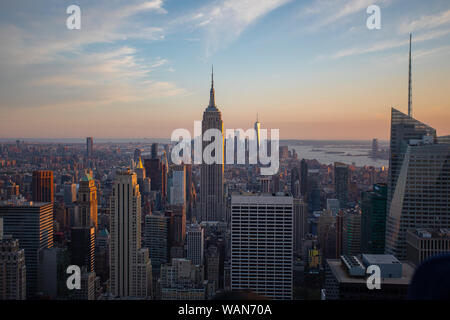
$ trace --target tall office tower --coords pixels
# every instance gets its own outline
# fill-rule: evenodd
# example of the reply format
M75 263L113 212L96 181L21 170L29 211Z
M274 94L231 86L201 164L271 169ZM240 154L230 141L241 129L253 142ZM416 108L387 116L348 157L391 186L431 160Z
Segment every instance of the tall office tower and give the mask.
M77 207L79 219L77 227L83 227L88 228L93 226L97 232L98 226L98 209L97 188L95 184L95 180L91 176L90 174L86 173L80 178L77 203Z
M143 184L144 179L146 178L146 172L144 166L143 166L141 157L139 157L137 161L137 166L136 164L135 172L137 176L138 182L140 185Z
M310 212L319 211L322 209L321 200L320 177L320 169L308 169L307 182L308 183L307 188L307 197L308 209Z
M0 218L3 218L4 234L11 235L14 239L18 239L20 247L25 250L26 277L27 279L27 297L34 297L38 289L38 279L39 251L44 249L53 247L53 203L43 203L19 201L21 202L4 202L0 203Z
M361 216L360 212L348 210L344 216L343 227L342 235L343 235L342 243L343 249L343 254L348 255L357 255L361 253Z
M414 140L421 139L425 136L430 136L437 140L436 130L425 124L420 122L413 118L393 108L391 109L391 126L390 149L389 167L388 188L388 213L390 207L393 195L396 188L397 181L399 176L408 146L410 140Z
M449 213L450 197L450 144L435 144L433 136L424 136L422 140L411 140L404 155L404 159L398 176L389 211L386 226L386 252L396 255L401 260L406 258L406 229L423 228L437 229L442 228L450 228L450 217Z
M77 188L76 184L72 183L67 183L63 185L64 195L64 202L66 205L70 205L76 202L77 196Z
M220 287L219 286L220 276L220 255L217 247L215 246L209 246L205 253L206 275L206 279L210 281L215 283L216 288Z
M190 225L187 231L186 241L187 245L187 259L191 260L195 265L203 265L204 257L204 229L200 225L196 224L194 225Z
M152 268L154 275L159 275L161 265L169 262L169 228L170 218L166 216L160 212L155 212L145 217L144 238L144 245L149 251L149 257L152 264Z
M18 239L14 239L9 235L2 236L0 229L0 300L26 300L26 275L25 254L24 249L20 248Z
M220 141L220 146L221 150L214 150L222 154L216 155L215 156L220 158L219 163L208 164L203 161L201 165L201 182L200 186L201 216L201 221L224 221L224 215L224 148L223 127L223 123L220 110L216 106L215 100L214 79L212 73L212 80L210 94L210 102L203 114L202 129L203 136L208 129L218 129L222 134ZM202 154L210 142L207 141L203 141L202 148Z
M133 159L135 163L138 163L140 161L142 154L142 150L137 148L136 148L134 152Z
M308 210L306 203L301 199L294 198L293 203L294 212L293 219L294 244L293 248L294 252L298 255L302 255L303 249L303 240L307 234L308 228L307 220Z
M159 148L159 144L157 143L153 143L151 149L151 158L153 159L157 159L158 157Z
M93 137L87 137L86 140L86 153L87 157L91 157L93 154Z
M335 258L336 247L335 249L336 240L335 227L334 228L335 222L335 218L330 210L323 210L318 220L317 227L319 244L323 261L328 258Z
M255 136L257 144L257 151L259 155L260 143L260 132L261 124L260 124L258 115L257 114L257 119L254 125L255 132Z
M300 184L301 182L300 188L300 192L303 197L306 197L307 193L308 183L308 167L307 163L305 159L303 159L301 160L300 169Z
M378 158L379 148L379 146L378 139L373 139L372 144L372 150L371 154L372 158Z
M183 247L185 243L186 233L186 216L185 207L181 205L168 205L166 212L166 216L170 217L170 246L178 246Z
M248 289L259 295L274 299L292 299L293 273L293 198L289 196L245 196L233 195L231 199L231 290L243 290Z
M54 203L54 188L53 171L45 171L41 170L39 171L34 171L32 177L32 200L35 202L49 202Z
M79 266L80 268L85 267L88 272L95 272L95 238L96 232L94 227L72 227L71 230L71 241L70 246L71 264Z
M361 249L362 253L373 254L384 254L385 250L386 213L387 201L387 184L375 184L372 191L362 192L362 202L361 206L362 210L361 225Z
M193 185L192 168L192 164L187 164L185 165L186 171L186 186L185 190L186 194L186 213L188 221L192 221L191 220L193 216L193 201L194 203L193 194Z
M344 210L340 210L336 216L336 254L335 256L336 258L340 257L343 253L343 229L344 223L345 211Z
M151 265L146 256L148 257L148 249L141 249L141 196L137 182L137 176L129 169L119 169L116 173L110 204L110 232L111 236L110 253L110 274L111 292L114 296L125 297L136 297L143 298L148 296L151 292L148 282L142 282L137 280L146 276ZM142 267L139 262L144 263L146 267ZM146 293L142 286L148 289Z
M291 193L294 198L299 198L301 195L301 191L300 176L299 171L296 166L291 171Z
M151 190L154 191L162 191L162 167L161 160L157 157L158 158L145 159L144 162L146 174L146 176L150 178L151 180Z
M344 208L347 204L349 197L349 170L348 166L342 163L336 162L334 164L334 185L336 197L340 203L340 207Z
M186 170L184 165L177 165L172 167L172 173L173 175L172 184L173 182L170 202L171 205L186 205Z

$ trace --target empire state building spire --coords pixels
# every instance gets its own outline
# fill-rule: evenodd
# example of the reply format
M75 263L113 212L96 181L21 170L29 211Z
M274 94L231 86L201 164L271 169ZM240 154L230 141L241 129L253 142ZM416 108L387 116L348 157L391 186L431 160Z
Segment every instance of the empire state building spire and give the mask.
M215 102L215 98L214 81L214 73L213 68L212 66L211 82L210 99L209 105L208 108L217 108Z

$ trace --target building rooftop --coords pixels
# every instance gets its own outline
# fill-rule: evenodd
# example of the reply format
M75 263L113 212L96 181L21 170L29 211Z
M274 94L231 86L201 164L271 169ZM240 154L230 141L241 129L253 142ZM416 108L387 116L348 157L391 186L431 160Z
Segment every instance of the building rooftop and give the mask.
M340 283L346 283L359 284L366 285L366 277L353 277L348 274L342 265L341 260L335 259L327 259L327 262L333 274ZM381 278L381 285L386 284L401 284L408 285L411 281L415 270L414 266L407 262L402 264L402 277L398 278Z

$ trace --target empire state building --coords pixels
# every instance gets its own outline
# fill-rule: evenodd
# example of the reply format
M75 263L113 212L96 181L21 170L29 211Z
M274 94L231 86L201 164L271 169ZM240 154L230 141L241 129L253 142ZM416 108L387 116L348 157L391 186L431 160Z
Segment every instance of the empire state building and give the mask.
M223 157L224 153L223 124L221 113L217 107L215 101L214 79L212 74L212 79L209 104L203 114L202 127L202 137L208 129L218 129L222 134L222 140L220 144L221 148L222 159L221 163L206 164L204 160L202 161L201 168L200 200L201 208L201 221L224 221L224 161ZM205 149L212 141L202 141L202 154Z

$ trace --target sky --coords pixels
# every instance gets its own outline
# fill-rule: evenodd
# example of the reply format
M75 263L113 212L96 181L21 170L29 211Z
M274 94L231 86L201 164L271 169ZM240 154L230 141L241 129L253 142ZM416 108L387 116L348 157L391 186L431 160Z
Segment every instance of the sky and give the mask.
M413 117L437 129L439 136L450 135L450 2L446 0L272 0L68 0L2 0L0 4L0 138L74 138L92 136L99 138L170 138L172 131L183 127L193 132L194 121L199 121L209 101L211 68L213 64L217 106L222 112L225 128L252 128L258 112L262 128L280 129L280 139L388 139L391 106L407 113L409 32L413 33ZM67 7L74 4L81 8L81 30L70 30L66 28ZM369 30L366 25L369 5L378 5L381 9L381 29Z

